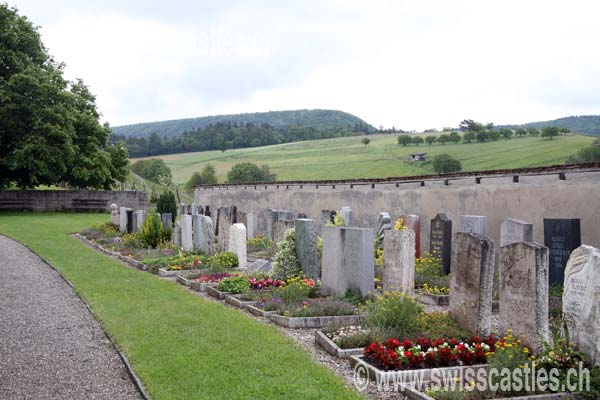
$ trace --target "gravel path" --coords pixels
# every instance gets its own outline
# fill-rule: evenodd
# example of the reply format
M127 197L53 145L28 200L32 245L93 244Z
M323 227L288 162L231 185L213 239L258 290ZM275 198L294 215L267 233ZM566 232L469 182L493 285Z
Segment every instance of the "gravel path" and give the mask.
M0 399L142 399L120 358L98 323L72 289L60 276L33 253L20 244L0 235Z

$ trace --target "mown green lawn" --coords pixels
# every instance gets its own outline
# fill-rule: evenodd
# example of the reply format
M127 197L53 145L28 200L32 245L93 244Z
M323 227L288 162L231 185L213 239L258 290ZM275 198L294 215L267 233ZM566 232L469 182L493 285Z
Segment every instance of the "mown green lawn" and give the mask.
M370 135L371 142L367 147L361 144L362 136L302 142L253 148L228 150L225 152L213 151L156 156L163 159L172 171L175 183L185 183L194 172L200 170L207 163L214 165L220 182L225 182L227 172L235 163L244 162L266 163L277 176L278 180L310 180L364 178L376 178L434 173L430 163L408 162L407 158L409 153L426 152L430 159L439 153L447 153L461 160L464 171L542 166L562 163L581 148L592 143L594 138L580 135L568 136L561 136L552 140L545 140L539 137L527 137L481 143L437 144L416 146L412 145L404 146L398 145L396 135Z
M183 287L150 274L129 268L84 246L68 234L97 223L109 220L108 214L25 213L17 214L0 213L0 232L25 243L60 270L74 285L76 290L93 309L102 324L130 360L135 370L154 399L348 399L362 398L344 385L342 380L328 369L313 362L307 353L274 327L251 319L240 311L207 301L186 291Z

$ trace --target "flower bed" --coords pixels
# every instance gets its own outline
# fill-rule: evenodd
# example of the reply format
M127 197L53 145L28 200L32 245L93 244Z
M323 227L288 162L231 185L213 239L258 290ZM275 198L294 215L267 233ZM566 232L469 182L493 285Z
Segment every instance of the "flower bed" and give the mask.
M271 321L281 326L294 329L305 328L321 328L331 326L347 324L355 324L360 322L363 316L357 315L329 316L311 317L289 317L276 314L272 314L268 316Z
M265 310L261 308L256 306L256 304L247 304L245 308L252 314L260 317L267 318L271 315L277 313L274 311L265 311Z
M352 348L344 349L338 346L338 344L332 340L329 336L321 330L317 330L315 333L315 343L322 348L328 353L336 357L341 358L349 358L350 356L354 356L361 355L364 349L362 347L356 348Z
M446 367L451 366L474 365L485 363L489 354L494 352L496 343L494 336L490 335L489 337L483 338L476 336L464 341L454 338L447 341L443 338L431 341L426 338L422 338L412 341L407 339L402 342L394 338L390 339L384 344L374 342L363 351L363 359L381 370L395 370L418 369Z

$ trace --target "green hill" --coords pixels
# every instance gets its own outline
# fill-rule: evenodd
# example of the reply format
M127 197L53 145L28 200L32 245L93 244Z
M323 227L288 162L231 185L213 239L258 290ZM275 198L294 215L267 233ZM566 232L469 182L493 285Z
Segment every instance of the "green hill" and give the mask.
M347 137L291 143L251 148L176 154L154 157L163 159L172 172L174 181L181 184L187 181L194 171L200 171L205 164L212 164L216 169L219 182L225 182L227 173L235 163L243 162L266 163L277 176L277 180L315 180L361 178L380 178L394 176L407 176L433 173L431 162L408 162L408 154L426 151L428 160L441 153L447 153L461 160L464 171L516 168L560 164L583 147L592 143L594 138L581 135L561 136L551 140L545 140L539 137L516 137L509 140L504 139L481 143L438 144L417 146L411 145L405 147L397 144L396 135L384 134L369 135L371 142L366 146L360 143L363 136Z
M113 127L112 131L117 135L140 137L156 133L161 137L165 136L170 137L178 135L186 131L191 131L204 128L212 124L222 123L239 124L251 123L258 126L264 124L268 124L275 128L282 128L292 126L300 126L313 128L319 130L328 130L351 129L358 125L365 126L371 133L375 128L356 116L342 111L313 109L315 110L299 110L277 111L212 116L143 123Z
M549 126L554 126L563 128L567 128L574 132L591 135L600 136L600 115L587 115L585 116L571 116L548 121L544 121L528 123L521 125L512 125L511 128L522 127L530 127L541 128Z

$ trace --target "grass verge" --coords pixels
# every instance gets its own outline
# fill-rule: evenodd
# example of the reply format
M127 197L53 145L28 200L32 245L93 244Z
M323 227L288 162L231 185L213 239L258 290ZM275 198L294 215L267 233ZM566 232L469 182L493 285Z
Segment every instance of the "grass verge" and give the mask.
M109 217L105 214L32 213L28 214L0 213L0 232L23 242L59 269L92 308L102 324L131 362L134 369L154 399L353 399L362 397L343 385L343 381L328 369L313 362L305 351L274 327L253 320L239 311L206 301L186 291L183 287L149 274L129 268L84 246L69 234L92 224L106 221Z

